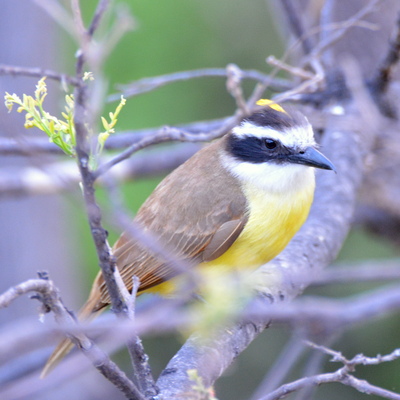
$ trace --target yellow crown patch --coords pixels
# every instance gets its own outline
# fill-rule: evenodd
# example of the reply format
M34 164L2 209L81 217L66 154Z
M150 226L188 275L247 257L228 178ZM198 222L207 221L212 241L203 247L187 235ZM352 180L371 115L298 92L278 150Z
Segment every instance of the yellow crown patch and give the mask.
M257 101L256 104L260 106L268 106L273 109L279 112L283 112L283 113L287 114L286 112L280 105L269 99L261 99Z

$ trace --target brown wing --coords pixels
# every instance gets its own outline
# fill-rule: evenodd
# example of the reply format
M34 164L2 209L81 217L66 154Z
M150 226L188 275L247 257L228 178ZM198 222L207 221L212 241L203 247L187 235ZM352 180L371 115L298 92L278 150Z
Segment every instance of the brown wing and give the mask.
M193 264L203 261L210 261L218 257L228 249L240 234L247 221L246 201L235 179L227 172L219 166L219 146L216 142L203 149L163 180L142 206L134 221L142 227L145 232L153 236L178 259ZM153 254L140 243L130 238L125 232L114 245L114 252L121 275L129 290L132 286L132 276L136 275L140 281L140 292L178 275L176 269ZM110 302L102 277L98 276L97 284L101 292L101 303L105 305Z

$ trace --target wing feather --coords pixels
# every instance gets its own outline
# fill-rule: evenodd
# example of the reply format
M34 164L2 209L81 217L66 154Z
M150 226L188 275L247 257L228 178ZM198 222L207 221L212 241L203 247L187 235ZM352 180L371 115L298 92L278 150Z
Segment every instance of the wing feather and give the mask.
M220 154L217 150L217 143L213 143L199 152L163 180L142 206L134 221L147 233L155 237L176 259L193 264L214 259L223 254L234 242L240 234L247 221L247 203L235 178L220 166ZM140 292L178 275L175 268L150 252L147 248L124 233L115 244L114 251L122 278L130 291L132 287L132 276L136 275L140 281ZM108 304L110 300L104 282L100 279L101 304Z

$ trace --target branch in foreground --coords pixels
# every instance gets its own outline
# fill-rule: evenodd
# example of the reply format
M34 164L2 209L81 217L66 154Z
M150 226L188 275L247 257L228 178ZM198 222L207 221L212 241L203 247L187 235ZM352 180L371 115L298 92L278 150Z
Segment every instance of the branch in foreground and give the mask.
M187 314L182 308L156 298L154 304L148 309L136 315L134 327L131 322L124 319L115 320L112 315L107 318L89 324L60 326L52 327L40 324L22 329L18 325L14 332L9 329L7 333L2 333L0 337L0 362L6 365L11 360L18 357L26 357L31 349L43 346L68 331L71 335L84 333L92 337L101 335L109 353L113 353L122 347L124 343L132 337L132 330L141 335L151 332L153 334L169 332L193 324L193 313ZM275 321L295 327L306 333L307 327L315 327L317 323L325 332L333 332L338 333L357 325L385 317L389 314L394 314L400 310L400 291L398 286L387 286L355 296L341 299L300 298L290 303L277 303L267 307L265 302L247 312L243 316L252 321L262 318ZM84 372L87 367L79 356L72 356L64 361L57 374L53 375L50 380L38 380L36 375L22 378L20 382L0 389L0 397L25 399L29 395L40 393L50 387L72 379Z
M326 154L337 167L338 175L324 175L324 181L318 180L315 201L308 220L286 249L275 259L258 272L261 279L267 282L265 290L277 300L292 299L302 291L309 283L305 277L311 280L310 270L314 273L329 264L337 254L348 232L356 200L356 194L361 181L363 169L363 156L367 151L371 141L361 139L361 133L350 129L344 125L336 129L337 123L334 116L325 134L323 144ZM196 368L206 386L211 386L238 354L245 349L254 338L267 326L269 319L261 318L250 323L239 324L226 330L205 344L202 340L193 335L170 362L159 378L158 385L165 399L174 399L183 393L190 393L192 387L185 371ZM348 119L362 117L349 111Z
M386 280L392 281L400 278L400 259L394 259L392 260L381 260L369 261L359 264L342 266L342 265L333 266L323 271L319 275L315 276L311 284L312 286L327 285L338 283L351 283L387 281Z
M355 296L350 296L343 299L328 299L312 297L303 297L289 303L278 303L268 306L264 302L253 304L240 317L250 320L261 318L297 327L303 331L317 322L327 331L331 329L336 330L349 329L355 325L381 318L400 309L400 296L399 285L387 286ZM149 308L137 315L134 324L124 319L115 320L111 315L93 323L84 323L80 325L34 326L29 330L18 330L2 334L0 342L0 363L4 363L11 358L22 356L33 347L37 347L55 339L67 330L72 334L78 334L82 332L91 336L104 336L112 338L108 346L113 352L121 347L126 340L130 338L134 329L139 335L151 333L156 334L174 331L194 323L193 314L182 309L176 301L172 304L158 299ZM345 308L346 314L342 313Z
M60 299L58 290L54 285L52 281L45 279L33 279L14 286L0 296L0 308L8 307L16 298L22 295L33 291L39 293L39 299L43 304L46 311L50 310L54 313L56 321L63 326L76 326L76 321L65 307ZM107 355L80 331L73 333L66 328L65 332L90 360L95 368L97 368L107 379L121 390L128 399L137 400L143 400L143 396L139 392L135 386Z
M158 392L151 370L149 363L149 358L145 352L142 342L139 336L133 331L127 342L127 346L133 366L134 366L135 378L140 389L146 399L150 398L153 399L157 396ZM140 283L139 279L135 276L133 276L133 281L131 293L126 290L126 294L127 298L125 300L128 306L128 310L129 314L128 319L133 323L135 319L135 304L138 290ZM121 285L124 285L122 278L121 279Z
M316 386L327 383L339 382L343 384L354 388L360 392L385 398L395 400L400 400L400 394L373 385L366 381L354 377L351 373L354 372L357 365L374 365L398 359L400 356L400 349L396 349L389 355L374 357L376 358L366 357L362 354L356 355L352 360L347 360L342 354L320 346L314 345L311 346L333 356L332 362L342 362L345 366L332 373L328 373L302 378L298 380L281 386L281 387L265 396L262 397L258 400L275 400L282 399L294 392L312 386Z

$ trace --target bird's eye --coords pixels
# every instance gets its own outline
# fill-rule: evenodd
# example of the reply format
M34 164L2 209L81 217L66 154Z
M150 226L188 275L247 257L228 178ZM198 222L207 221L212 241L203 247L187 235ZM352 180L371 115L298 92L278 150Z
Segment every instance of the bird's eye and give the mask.
M275 140L268 138L269 139L265 139L265 146L268 147L266 148L271 150L277 147L277 142Z

